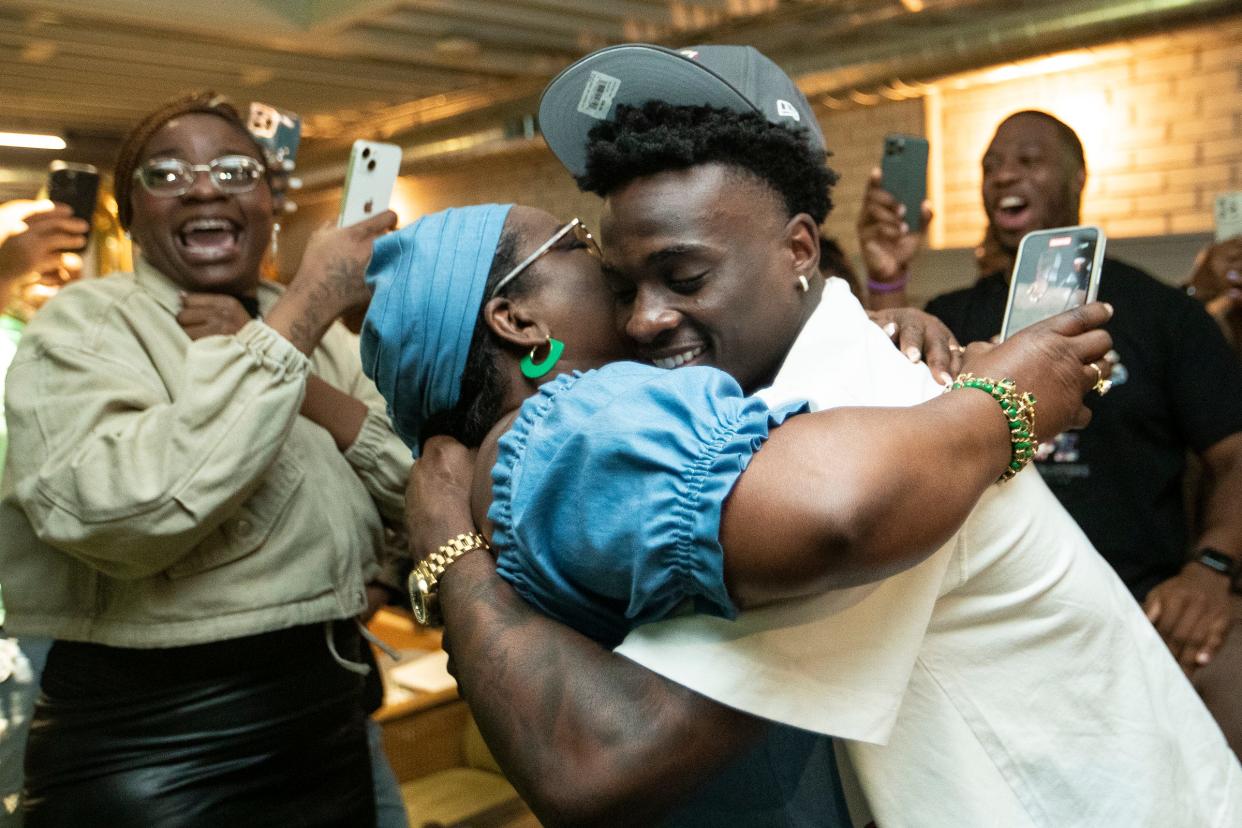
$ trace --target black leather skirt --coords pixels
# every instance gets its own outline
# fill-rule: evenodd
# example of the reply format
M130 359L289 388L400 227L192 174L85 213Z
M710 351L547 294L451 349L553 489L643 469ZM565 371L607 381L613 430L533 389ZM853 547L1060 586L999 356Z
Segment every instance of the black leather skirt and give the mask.
M235 828L242 826L374 826L375 812L359 675L343 669L330 654L322 624L241 639L163 650L133 650L58 640L50 651L26 753L26 828L75 826ZM356 662L361 649L356 628L349 622L333 624L339 655Z

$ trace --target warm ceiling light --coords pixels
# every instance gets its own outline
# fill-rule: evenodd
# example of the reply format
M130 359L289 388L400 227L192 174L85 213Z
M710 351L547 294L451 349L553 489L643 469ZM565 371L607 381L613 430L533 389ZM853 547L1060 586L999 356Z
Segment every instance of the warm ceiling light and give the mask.
M901 0L902 5L910 12L915 13L923 11L925 6L924 0Z
M66 149L66 141L58 135L9 132L0 132L0 146L35 149L57 150Z

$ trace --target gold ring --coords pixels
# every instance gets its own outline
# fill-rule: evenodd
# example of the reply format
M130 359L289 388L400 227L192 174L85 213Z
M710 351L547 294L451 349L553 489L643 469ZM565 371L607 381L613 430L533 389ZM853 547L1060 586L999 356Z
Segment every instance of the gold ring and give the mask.
M1101 396L1107 395L1112 386L1112 380L1104 378L1102 370L1095 362L1088 364L1096 371L1097 379L1092 388L1095 391Z

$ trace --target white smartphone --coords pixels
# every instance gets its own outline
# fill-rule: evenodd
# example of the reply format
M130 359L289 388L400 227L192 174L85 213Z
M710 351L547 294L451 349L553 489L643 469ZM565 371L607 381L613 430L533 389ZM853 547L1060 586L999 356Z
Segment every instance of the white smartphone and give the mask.
M1219 193L1215 198L1214 213L1215 240L1219 242L1236 237L1242 236L1242 192Z
M338 223L340 227L350 226L387 210L398 175L402 158L402 149L394 144L358 140L353 144L346 174Z
M1001 332L1002 341L1024 328L1069 309L1094 301L1097 295L1106 241L1104 233L1095 226L1074 226L1033 232L1023 237L1018 250Z

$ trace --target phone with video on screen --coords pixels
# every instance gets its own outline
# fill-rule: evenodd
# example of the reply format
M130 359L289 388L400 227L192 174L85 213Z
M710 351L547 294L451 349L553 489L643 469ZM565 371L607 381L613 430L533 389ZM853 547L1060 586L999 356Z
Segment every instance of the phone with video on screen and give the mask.
M340 227L350 226L387 210L398 175L402 158L402 149L394 144L359 140L354 142L347 169L338 223Z
M929 149L928 141L921 137L891 133L884 140L881 168L881 186L905 206L904 220L912 233L922 232L922 207L927 191L927 169Z
M1214 209L1214 217L1215 241L1219 242L1238 237L1242 237L1242 192L1219 193L1215 198Z
M1070 309L1094 301L1097 295L1106 241L1104 233L1097 227L1084 225L1038 231L1025 235L1018 248L1001 333L1002 340L1031 325Z
M95 211L100 179L99 171L92 165L55 160L49 166L47 187L49 199L54 202L68 205L75 217L91 223ZM85 244L77 248L66 252L80 252L85 249Z

